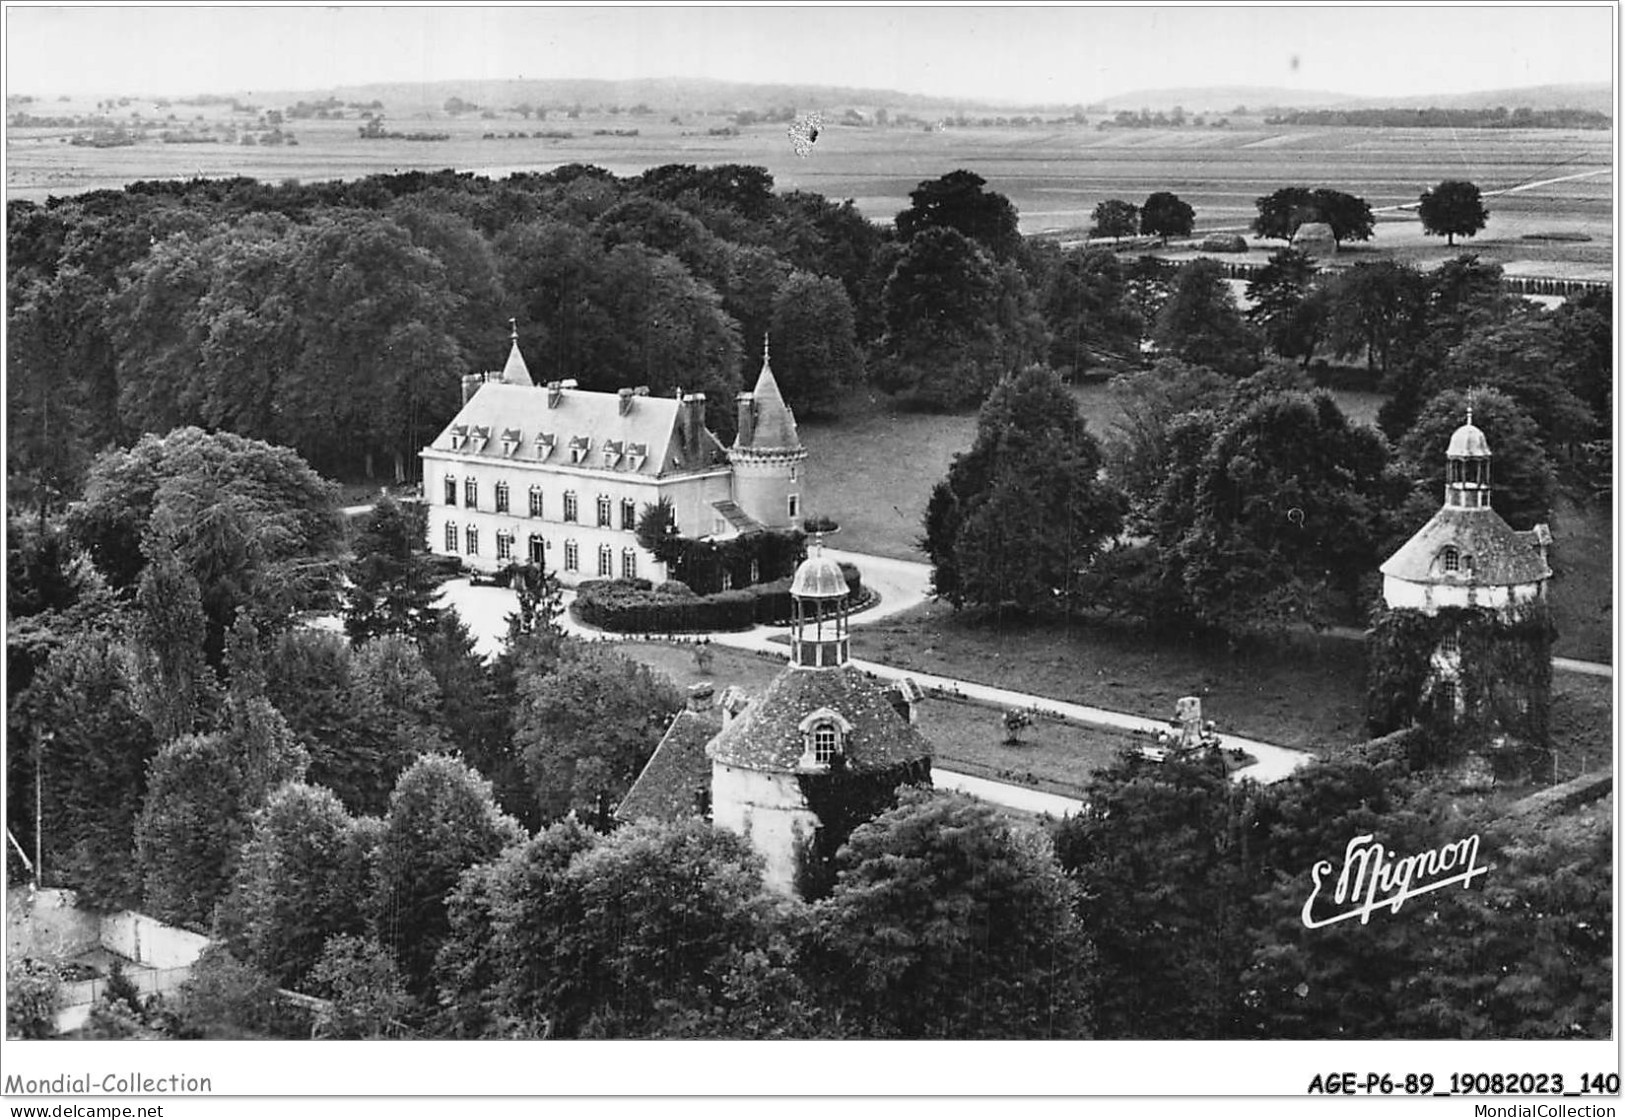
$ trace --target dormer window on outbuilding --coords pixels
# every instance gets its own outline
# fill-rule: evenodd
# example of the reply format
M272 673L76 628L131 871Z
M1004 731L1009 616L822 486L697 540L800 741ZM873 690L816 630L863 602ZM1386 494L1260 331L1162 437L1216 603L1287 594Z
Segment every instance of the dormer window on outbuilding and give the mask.
M1448 573L1457 573L1460 569L1460 555L1458 549L1453 546L1447 546L1443 551L1443 570Z
M801 769L826 770L847 754L847 747L853 727L839 712L826 708L811 713L800 722L799 727L803 737L803 754L799 764Z

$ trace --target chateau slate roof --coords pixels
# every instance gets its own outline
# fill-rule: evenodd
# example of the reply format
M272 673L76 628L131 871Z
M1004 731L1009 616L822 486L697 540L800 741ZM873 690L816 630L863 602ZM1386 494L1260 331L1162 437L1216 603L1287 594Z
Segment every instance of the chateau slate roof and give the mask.
M430 444L431 449L516 463L541 462L568 469L572 465L567 451L554 450L544 456L537 447L538 437L550 437L555 446L568 446L572 440L585 440L592 451L580 464L579 469L607 469L651 478L726 465L726 452L708 428L701 431L699 461L685 461L679 427L681 404L675 397L635 396L631 408L623 413L618 394L570 389L557 389L490 381L481 386L442 432ZM478 449L470 444L454 449L451 435L457 427L467 431L480 427L499 431L517 428L522 438L512 455L504 455L502 445L493 441ZM647 447L647 458L623 457L615 467L605 468L599 451L604 440ZM549 408L549 399L557 395L557 404Z
M800 724L810 715L824 708L839 713L851 726L842 746L848 768L859 773L932 757L932 744L901 716L886 695L888 686L871 679L849 664L830 668L787 667L770 685L764 694L753 702L716 737L706 751L710 757L725 764L757 771L795 773L806 748Z
M801 451L803 446L800 440L793 414L784 401L771 370L770 362L765 359L753 392L755 403L755 420L754 429L748 442L742 445L736 442L735 450L790 452Z
M1516 532L1491 508L1465 509L1445 506L1381 566L1382 575L1414 583L1455 585L1472 583L1481 586L1508 586L1534 583L1549 578L1552 573L1537 547L1537 532ZM1453 573L1444 571L1443 550L1451 544L1472 561L1470 572L1465 567Z
M712 767L705 746L721 730L721 718L715 711L701 713L685 708L676 715L650 759L615 813L617 819L627 823L644 818L671 821L700 815L700 797L710 792Z

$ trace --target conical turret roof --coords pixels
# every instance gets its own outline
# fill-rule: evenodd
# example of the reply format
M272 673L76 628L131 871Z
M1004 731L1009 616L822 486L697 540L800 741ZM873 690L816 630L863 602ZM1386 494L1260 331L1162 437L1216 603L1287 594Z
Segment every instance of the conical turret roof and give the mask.
M749 441L735 446L744 450L786 452L803 450L792 411L785 403L771 369L770 361L764 345L764 359L762 368L753 392L755 407L755 423Z
M501 374L502 383L534 387L535 383L524 360L519 348L517 337L512 340L510 354Z

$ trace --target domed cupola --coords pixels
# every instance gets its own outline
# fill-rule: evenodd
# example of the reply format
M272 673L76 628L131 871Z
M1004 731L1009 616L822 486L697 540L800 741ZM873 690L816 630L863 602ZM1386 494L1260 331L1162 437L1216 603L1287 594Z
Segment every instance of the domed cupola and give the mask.
M812 553L797 569L790 589L793 605L791 664L795 666L811 668L829 668L845 664L849 656L849 647L845 603L849 590L845 577L838 563L825 554L821 541L816 542Z
M1489 467L1491 454L1485 434L1472 423L1472 412L1469 406L1466 423L1453 433L1447 449L1447 478L1445 498L1445 506L1462 509L1488 509L1490 505Z

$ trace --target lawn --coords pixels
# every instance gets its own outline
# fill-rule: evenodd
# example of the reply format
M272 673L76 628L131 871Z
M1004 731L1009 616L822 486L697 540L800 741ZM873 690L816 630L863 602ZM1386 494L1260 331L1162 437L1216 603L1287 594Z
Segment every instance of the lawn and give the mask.
M1613 664L1613 636L1614 564L1610 502L1598 499L1583 506L1564 500L1559 503L1552 524L1554 541L1550 557L1555 576L1550 586L1550 597L1558 633L1555 651L1558 656Z
M988 617L931 603L855 631L854 654L906 668L1153 718L1171 717L1179 696L1202 696L1205 716L1216 721L1222 731L1298 749L1322 750L1364 741L1364 654L1359 642L1309 635L1294 638L1281 648L1237 648L1158 640L1131 626L1000 624Z
M946 769L1074 797L1081 795L1091 773L1115 759L1119 751L1138 742L1133 736L1069 723L1042 721L1023 732L1021 745L1004 744L1003 709L968 702L928 698L919 703L919 728L936 748L935 764ZM615 648L667 676L683 688L702 680L712 681L720 689L734 684L752 695L760 694L787 663L780 657L770 658L726 647L712 645L713 662L709 673L700 673L694 661L693 647L653 642L626 642Z
M1562 781L1612 766L1614 758L1613 681L1609 679L1554 671L1551 725L1556 781Z

